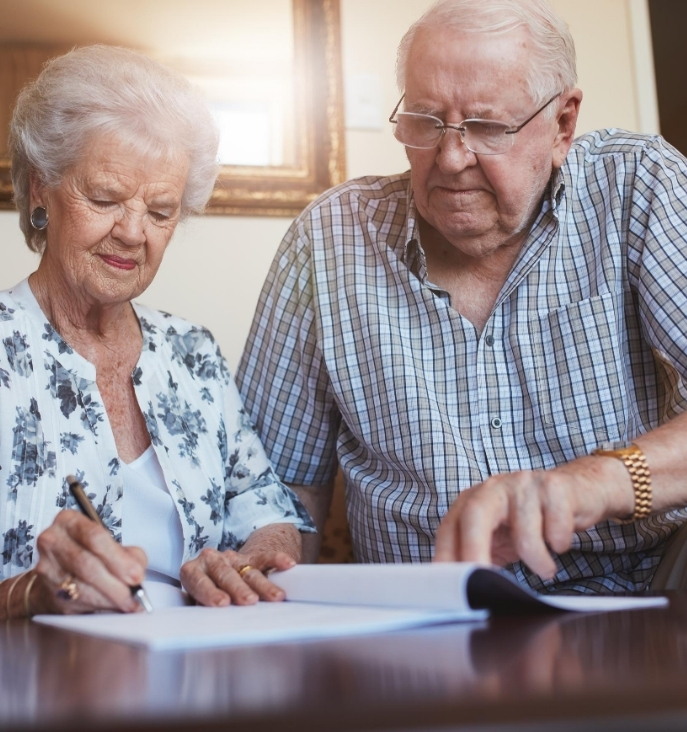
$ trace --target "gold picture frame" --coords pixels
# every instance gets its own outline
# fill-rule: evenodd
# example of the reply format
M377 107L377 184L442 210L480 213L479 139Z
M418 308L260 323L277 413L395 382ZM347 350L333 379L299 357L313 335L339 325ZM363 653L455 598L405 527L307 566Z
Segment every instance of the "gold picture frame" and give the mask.
M292 165L264 167L223 165L207 209L208 214L294 217L323 191L345 180L345 144L341 56L339 0L292 0L294 40L295 89L296 151L295 161ZM0 209L13 209L9 158L0 158Z

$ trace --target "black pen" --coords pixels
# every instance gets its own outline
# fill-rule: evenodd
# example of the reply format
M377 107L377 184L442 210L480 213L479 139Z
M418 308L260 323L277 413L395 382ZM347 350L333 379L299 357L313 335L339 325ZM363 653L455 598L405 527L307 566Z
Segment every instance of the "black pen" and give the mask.
M106 528L102 520L90 501L82 485L72 474L67 477L70 492L83 514L104 528ZM141 585L130 586L131 595L136 598L148 614L153 612L153 607L144 589Z

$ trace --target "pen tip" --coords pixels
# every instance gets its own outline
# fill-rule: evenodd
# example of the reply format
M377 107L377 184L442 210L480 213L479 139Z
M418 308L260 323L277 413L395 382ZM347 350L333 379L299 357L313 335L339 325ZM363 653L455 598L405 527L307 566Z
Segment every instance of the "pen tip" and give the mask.
M78 482L75 476L71 475L68 475L66 479L68 484L70 485L74 483Z
M153 609L152 605L144 589L141 588L135 593L137 598L147 613L152 613Z

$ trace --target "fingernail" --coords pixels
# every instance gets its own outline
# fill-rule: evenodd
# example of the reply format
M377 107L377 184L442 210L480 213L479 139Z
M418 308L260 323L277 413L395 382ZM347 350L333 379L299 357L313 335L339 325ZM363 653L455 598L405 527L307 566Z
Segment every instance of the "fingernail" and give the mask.
M249 593L251 594L244 595L244 601L248 603L255 603L259 599L257 595L253 593Z

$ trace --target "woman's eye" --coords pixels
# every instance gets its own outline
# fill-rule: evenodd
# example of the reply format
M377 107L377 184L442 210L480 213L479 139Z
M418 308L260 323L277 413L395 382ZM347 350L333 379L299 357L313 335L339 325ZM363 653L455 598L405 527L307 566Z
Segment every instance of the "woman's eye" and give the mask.
M91 202L98 207L103 208L108 208L115 204L112 201L102 200L91 199Z
M157 221L161 222L165 221L169 219L169 216L166 214L154 211L149 212L153 218Z

